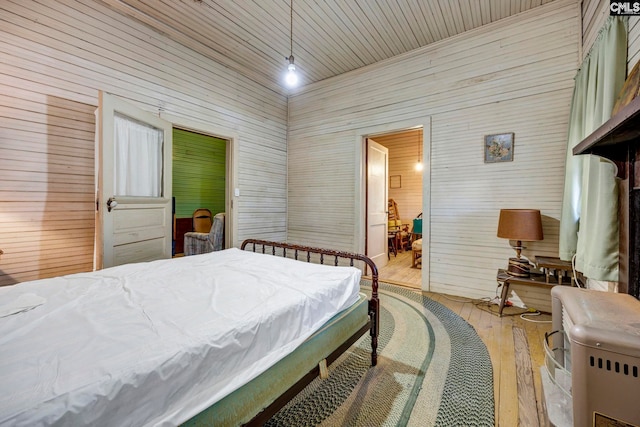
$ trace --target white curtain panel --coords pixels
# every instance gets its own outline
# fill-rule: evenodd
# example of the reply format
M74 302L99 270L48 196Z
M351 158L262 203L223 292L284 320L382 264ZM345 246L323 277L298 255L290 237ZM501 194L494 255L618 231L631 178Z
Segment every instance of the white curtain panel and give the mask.
M114 120L114 134L115 162L114 181L115 195L122 196L162 197L162 154L163 134L162 130L153 127L136 121L122 115L115 115Z

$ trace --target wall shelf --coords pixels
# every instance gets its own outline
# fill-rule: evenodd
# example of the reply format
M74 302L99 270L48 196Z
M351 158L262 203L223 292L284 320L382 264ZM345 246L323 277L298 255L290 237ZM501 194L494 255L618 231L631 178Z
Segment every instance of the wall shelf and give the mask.
M624 107L614 116L602 125L572 149L574 155L583 154L598 154L610 158L606 155L617 146L623 146L632 143L637 144L637 140L640 136L640 97L637 97Z
M630 294L640 299L640 97L636 97L615 115L573 148L573 155L586 154L595 154L609 159L615 162L618 167L618 176L621 180L619 200L619 214L620 244L619 251L620 291Z

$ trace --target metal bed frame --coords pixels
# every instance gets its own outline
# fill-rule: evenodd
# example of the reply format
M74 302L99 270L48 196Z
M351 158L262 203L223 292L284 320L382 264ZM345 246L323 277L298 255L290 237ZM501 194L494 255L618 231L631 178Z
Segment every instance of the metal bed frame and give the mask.
M332 250L256 239L246 239L241 246L241 250L248 250L276 256L289 257L296 260L310 262L312 261L312 254L317 254L314 260L324 264L333 260L333 265L338 266L341 260L349 260L349 265L354 266L354 261L361 261L370 269L372 280L372 292L368 304L369 319L367 323L330 354L326 359L327 366L335 360L368 331L371 337L371 366L377 366L377 355L379 323L378 271L374 262L367 256L355 253ZM316 366L278 398L269 406L259 413L245 425L252 426L262 425L320 374L320 367Z

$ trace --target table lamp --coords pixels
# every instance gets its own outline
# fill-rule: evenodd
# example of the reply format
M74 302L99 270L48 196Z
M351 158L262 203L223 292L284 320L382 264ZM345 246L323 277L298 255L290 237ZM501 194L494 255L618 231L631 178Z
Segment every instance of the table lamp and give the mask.
M499 219L497 234L498 237L516 241L516 258L509 258L508 273L514 276L524 277L528 277L530 273L528 260L521 259L522 241L536 241L543 240L543 234L540 211L532 209L501 209Z

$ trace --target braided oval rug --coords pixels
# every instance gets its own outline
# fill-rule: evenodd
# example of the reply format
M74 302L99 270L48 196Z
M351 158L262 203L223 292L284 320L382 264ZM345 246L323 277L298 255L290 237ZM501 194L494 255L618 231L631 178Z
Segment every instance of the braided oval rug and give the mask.
M370 337L366 334L329 367L329 379L316 379L268 422L266 426L365 426L494 426L494 404L492 366L486 347L471 325L443 305L410 290L382 283L379 287L381 307L378 366L370 368ZM370 281L363 280L362 287L363 292L370 290Z

